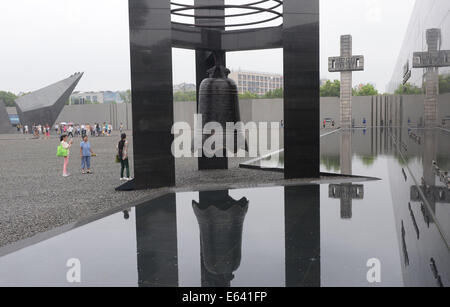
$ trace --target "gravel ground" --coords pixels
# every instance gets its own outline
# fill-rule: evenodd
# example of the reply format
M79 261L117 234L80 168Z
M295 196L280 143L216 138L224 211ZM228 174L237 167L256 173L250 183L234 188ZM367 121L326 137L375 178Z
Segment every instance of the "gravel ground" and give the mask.
M120 165L115 163L116 145L120 137L117 132L111 137L90 138L92 148L98 156L92 158L93 175L82 175L80 169L81 159L79 153L80 138L76 138L71 153L69 171L72 175L67 178L62 178L62 169L63 159L56 157L56 148L60 141L55 136L48 140L37 140L21 135L0 135L0 247L4 246L55 228L79 221L155 194L157 191L116 192L115 188L120 185ZM230 159L229 170L209 171L197 171L197 159L185 159L176 160L177 188L181 190L213 189L223 187L252 186L283 182L283 173L265 172L239 168L239 163L250 160L248 158ZM132 157L132 137L129 137L130 155ZM133 161L131 157L130 168L133 174Z
M80 169L81 159L79 153L79 147L80 139L75 139L69 163L69 171L72 175L67 178L62 178L62 169L63 159L56 157L56 149L59 140L55 137L50 140L34 140L21 135L0 135L0 246L2 246L75 221L106 210L117 205L143 197L146 193L141 191L125 193L115 192L114 188L120 185L120 166L115 163L115 148L119 135L109 137L91 138L92 149L99 155L92 158L92 168L94 172L92 175L82 175Z

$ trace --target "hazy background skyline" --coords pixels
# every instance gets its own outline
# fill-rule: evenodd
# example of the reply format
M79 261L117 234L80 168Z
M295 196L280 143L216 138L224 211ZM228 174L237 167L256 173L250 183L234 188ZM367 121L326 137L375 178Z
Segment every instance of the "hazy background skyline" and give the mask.
M2 43L0 50L0 90L10 91L16 93L36 90L67 77L75 72L86 72L76 90L82 91L123 90L130 88L130 72L128 14L128 0L1 0L0 5L2 16L0 23L0 39ZM390 80L400 50L415 1L411 0L321 0L321 78L340 79L339 73L327 73L328 57L339 55L339 37L343 34L353 34L353 54L363 54L366 58L366 71L354 73L353 85L372 82L382 93ZM282 49L231 53L227 57L227 66L231 69L236 69L275 73L282 73L283 67ZM173 53L174 71L174 85L184 82L195 83L195 63L193 51L174 49ZM241 0L233 0L234 4Z

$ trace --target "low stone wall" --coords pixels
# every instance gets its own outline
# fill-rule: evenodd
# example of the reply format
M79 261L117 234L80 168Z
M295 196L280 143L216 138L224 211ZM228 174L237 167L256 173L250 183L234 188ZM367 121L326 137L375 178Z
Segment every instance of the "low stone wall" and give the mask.
M423 125L424 95L391 96L376 96L352 97L352 107L353 111L352 120L355 127L370 127L387 125L400 126L419 126ZM132 108L130 104L100 104L98 105L79 105L65 106L57 121L80 123L97 123L110 122L117 128L122 122L127 130L132 130ZM283 99L258 99L256 100L244 100L240 101L241 120L245 123L252 121L257 122L281 122L283 118ZM320 120L318 124L322 126L324 118L330 118L335 121L336 128L340 126L339 105L339 97L322 97L320 103ZM193 128L196 109L196 102L174 102L174 120L188 122ZM441 125L443 118L450 118L450 94L443 94L438 97L438 124ZM13 108L7 108L8 114L17 114ZM446 125L450 126L450 120Z

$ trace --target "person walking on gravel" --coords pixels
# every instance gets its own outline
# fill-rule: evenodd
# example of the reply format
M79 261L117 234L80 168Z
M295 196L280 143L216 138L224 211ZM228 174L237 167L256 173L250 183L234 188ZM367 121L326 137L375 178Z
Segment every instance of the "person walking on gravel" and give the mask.
M130 177L129 163L128 154L128 141L126 140L127 136L124 132L121 136L121 139L118 144L118 157L121 164L121 175L120 180L125 181L131 180ZM125 168L126 170L127 177L124 177L124 172Z
M58 156L64 157L63 172L63 177L67 177L70 176L67 170L68 170L68 166L70 153L70 147L72 146L73 140L68 141L68 136L66 135L62 135L60 139L61 140L60 147L58 150Z
M91 174L91 157L93 153L90 142L88 140L88 136L84 134L83 140L80 145L81 166L82 170L82 174Z

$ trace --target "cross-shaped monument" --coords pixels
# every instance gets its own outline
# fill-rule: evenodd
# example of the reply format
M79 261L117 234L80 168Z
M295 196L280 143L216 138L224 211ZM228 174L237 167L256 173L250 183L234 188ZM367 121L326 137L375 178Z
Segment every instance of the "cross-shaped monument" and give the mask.
M341 38L341 57L329 57L329 72L341 72L340 108L340 122L341 128L351 128L352 124L352 71L364 71L364 56L360 55L352 55L352 35L343 35Z
M441 39L441 30L437 28L426 30L426 36L428 48L428 52L415 52L413 55L413 68L426 68L425 79L425 94L424 111L425 127L433 127L437 125L437 100L439 92L439 67L450 67L450 50L440 50L442 42Z

